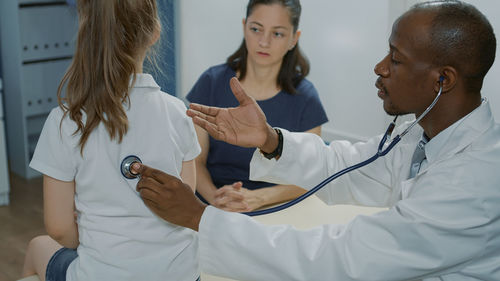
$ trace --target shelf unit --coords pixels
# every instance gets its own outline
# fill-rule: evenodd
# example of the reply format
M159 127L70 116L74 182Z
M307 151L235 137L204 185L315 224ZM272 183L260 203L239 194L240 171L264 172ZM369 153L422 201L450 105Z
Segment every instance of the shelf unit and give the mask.
M2 80L0 77L0 206L9 204L9 181L7 161L6 149L4 129L5 128L4 123L3 106L2 101L3 100L2 95Z
M57 106L57 87L72 58L77 30L77 14L75 8L67 5L65 1L31 0L0 0L0 36L4 85L5 114L8 157L11 171L25 178L29 179L41 175L28 167L40 133L46 118L51 109Z

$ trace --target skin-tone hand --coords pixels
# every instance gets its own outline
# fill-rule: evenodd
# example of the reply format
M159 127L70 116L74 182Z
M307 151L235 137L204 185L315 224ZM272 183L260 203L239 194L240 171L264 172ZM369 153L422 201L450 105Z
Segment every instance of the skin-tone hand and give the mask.
M207 205L200 201L195 195L190 186L184 183L179 179L156 169L135 162L132 166L133 172L141 175L141 178L137 184L136 189L139 193L147 207L156 214L168 222L198 231L199 224L203 213Z
M239 212L243 212L250 211L250 208L248 204L246 199L244 190L247 190L244 188L242 188L242 182L236 182L231 185L227 185L223 186L215 191L214 197L215 199L212 205L220 209L228 211Z
M215 201L213 205L219 208L227 211L238 212L246 212L254 210L263 206L262 202L265 201L256 194L255 195L253 191L243 187L240 181L231 185L227 185L220 188L216 190L215 195Z
M240 105L234 108L225 108L211 107L192 103L187 111L187 115L191 117L194 123L204 129L214 138L235 145L246 147L258 147L263 151L269 153L275 150L278 144L278 136L272 127L267 123L265 115L254 99L245 93L237 78L233 77L230 82L231 90L238 101Z
M240 186L239 182L232 185L227 185L215 191L215 201L211 204L223 210L237 212L247 212L262 208L269 205L278 204L294 199L305 193L307 191L297 186L289 185L277 185L251 190Z

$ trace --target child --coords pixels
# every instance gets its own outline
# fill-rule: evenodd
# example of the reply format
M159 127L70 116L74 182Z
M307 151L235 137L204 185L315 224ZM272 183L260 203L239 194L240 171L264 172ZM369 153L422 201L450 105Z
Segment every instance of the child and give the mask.
M194 159L200 151L193 125L185 114L185 106L180 100L162 92L151 76L142 72L142 65L147 52L160 37L160 24L155 0L79 0L77 4L79 16L79 27L76 51L71 66L63 78L58 93L60 106L52 110L45 124L30 166L44 174L44 212L46 229L49 235L34 238L28 247L23 276L38 274L41 280L177 280L195 281L199 276L197 260L197 237L193 231L167 223L153 214L144 204L135 189L137 180L128 180L121 175L120 164L123 158L132 154L138 156L147 164L181 178L191 186L195 187L195 170ZM66 87L66 96L62 97L63 87Z

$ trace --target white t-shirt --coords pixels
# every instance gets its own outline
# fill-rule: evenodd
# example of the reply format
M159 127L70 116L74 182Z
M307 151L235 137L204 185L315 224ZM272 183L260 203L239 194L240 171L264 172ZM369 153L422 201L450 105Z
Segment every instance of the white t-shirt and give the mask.
M191 230L168 223L155 215L147 208L136 191L137 179L129 180L123 177L120 171L120 163L127 155L137 155L143 163L177 177L181 176L182 162L192 160L201 152L192 121L185 114L186 107L182 101L161 91L151 75L138 73L134 86L130 92L130 107L125 106L130 128L120 144L117 140L111 141L108 132L102 123L91 133L81 157L79 143L80 134L74 135L76 124L66 116L60 127L63 112L59 107L52 110L45 124L39 140L30 167L58 180L76 182L75 204L78 215L78 227L80 244L78 248L78 258L72 262L67 271L67 280L178 280L195 281L199 275L198 263L196 258L198 242L196 233Z

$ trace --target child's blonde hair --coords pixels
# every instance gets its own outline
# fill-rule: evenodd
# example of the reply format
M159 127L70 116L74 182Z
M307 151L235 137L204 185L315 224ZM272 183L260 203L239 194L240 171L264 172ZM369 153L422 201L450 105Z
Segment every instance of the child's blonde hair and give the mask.
M156 0L78 0L77 5L79 17L79 27L75 53L72 63L62 79L58 89L58 101L60 106L78 126L76 133L81 132L79 144L81 153L91 133L102 121L110 135L111 139L117 139L120 143L128 129L128 119L123 105L129 102L129 91L131 76L135 82L135 75L138 71L136 63L159 34L160 28ZM82 120L82 112L86 113L86 121ZM65 86L67 91L64 98L62 93Z

